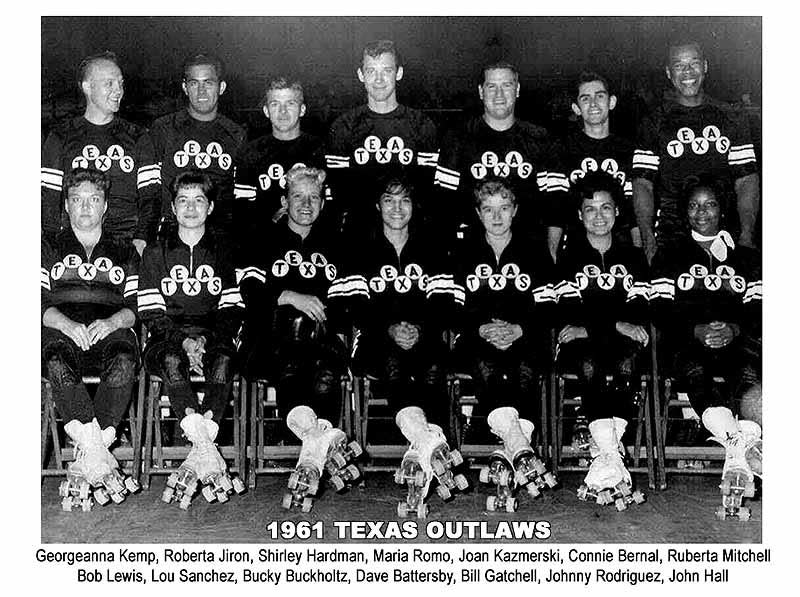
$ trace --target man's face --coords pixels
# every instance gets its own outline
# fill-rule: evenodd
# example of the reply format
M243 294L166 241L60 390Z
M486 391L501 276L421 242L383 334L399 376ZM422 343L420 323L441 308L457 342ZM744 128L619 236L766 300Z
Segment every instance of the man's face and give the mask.
M687 205L687 213L690 225L692 229L700 234L708 236L716 235L719 231L720 213L720 205L714 194L709 190L704 188L700 188L691 196Z
M697 47L693 46L678 46L671 49L669 63L666 69L667 76L680 96L687 98L693 98L700 94L708 66L707 62L702 56Z
M283 133L290 133L300 129L300 118L306 113L306 108L302 100L299 92L288 88L268 91L267 102L264 108L265 115L270 121L273 129Z
M226 83L220 80L213 65L195 65L187 68L182 88L188 98L190 112L202 115L212 114L217 110L219 96L223 94L226 88Z
M323 203L322 191L319 185L307 178L301 178L289 186L287 190L287 195L281 199L282 205L287 211L288 216L293 222L299 226L306 227L311 226L318 218L322 209Z
M516 101L519 96L520 87L512 71L508 69L494 69L486 71L483 84L479 88L479 96L483 102L485 114L494 119L503 120L513 115Z
M579 86L577 101L572 104L572 110L576 115L581 117L584 123L588 125L600 125L605 124L608 120L610 111L613 110L616 104L616 96L610 95L604 85L601 81L593 81L584 83Z
M384 102L395 96L396 83L402 79L403 73L403 68L397 66L395 56L390 53L384 53L376 57L364 56L361 68L357 70L359 80L363 83L369 98L376 102Z
M401 230L406 228L409 224L413 211L413 206L412 201L408 196L399 194L383 194L379 201L378 206L384 226L394 230Z
M498 193L490 196L483 200L477 210L479 218L487 233L492 236L505 236L510 230L513 219L517 211L517 207L511 199L503 196Z
M107 209L107 205L103 189L91 182L85 181L68 189L66 202L65 206L72 228L81 231L88 231L98 228L102 223L102 219Z
M595 191L592 198L584 198L579 213L579 217L583 223L587 234L594 236L605 236L610 234L614 226L617 213L617 209L614 200L608 191Z
M121 71L117 65L107 60L98 60L91 65L88 71L86 80L82 82L81 86L87 101L87 105L92 106L104 115L109 116L119 111L124 91L124 81Z
M208 217L213 212L213 204L207 198L200 185L187 185L179 188L172 205L172 209L179 227L183 229L195 229L203 227Z

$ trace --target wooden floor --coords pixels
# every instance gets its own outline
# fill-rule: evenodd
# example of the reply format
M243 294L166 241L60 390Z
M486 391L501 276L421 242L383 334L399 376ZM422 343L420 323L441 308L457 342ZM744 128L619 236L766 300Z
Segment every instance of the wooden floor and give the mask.
M337 520L364 521L396 520L396 504L403 496L402 488L395 485L389 473L370 473L364 486L340 494L325 490L309 514L283 510L279 503L286 487L287 475L260 475L256 489L232 498L227 504L209 504L199 495L188 512L180 511L176 504L167 505L159 501L166 477L155 477L150 489L128 498L123 504L97 507L91 512L62 512L58 495L59 477L43 480L41 497L42 543L270 543L264 526L274 520L323 520L326 526ZM748 522L715 520L714 512L720 501L717 477L706 475L672 475L668 491L646 491L647 501L619 514L613 507L578 501L575 490L583 475L578 473L563 473L559 487L532 501L527 494L520 496L520 509L514 514L488 514L484 509L488 488L478 485L445 504L433 492L429 499L431 520L490 521L490 525L499 520L548 520L553 534L547 543L760 543L762 534L761 500L751 501L752 519ZM633 481L646 488L646 477L637 474ZM470 481L477 484L477 471L471 471ZM334 536L326 527L326 537Z

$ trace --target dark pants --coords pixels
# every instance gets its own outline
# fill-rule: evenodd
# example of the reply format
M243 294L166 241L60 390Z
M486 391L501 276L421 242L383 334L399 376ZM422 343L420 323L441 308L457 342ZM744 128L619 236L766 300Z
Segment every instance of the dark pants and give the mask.
M86 424L96 417L102 429L110 426L117 427L131 399L133 383L138 367L138 348L136 335L129 329L117 330L95 344L86 351L81 350L68 336L53 328L42 328L42 374L51 384L56 407L65 421L77 420ZM100 383L92 400L81 378L86 375L99 375Z
M559 372L577 374L577 392L581 397L581 403L583 411L589 421L616 417L628 420L631 414L634 380L641 359L643 348L641 344L619 334L615 334L611 337L578 339L559 346L558 363ZM606 382L606 375L613 375L613 380L610 386Z
M210 410L216 423L220 423L226 407L232 384L232 362L236 351L231 341L226 342L211 332L199 332L192 337L202 336L206 338L205 352L203 356L203 372L206 382L203 403L199 404L198 395L191 389L188 357L180 344L162 337L152 337L148 340L144 353L144 363L147 371L162 378L166 386L166 390L176 416L183 418L188 407L201 414Z
M401 349L387 334L381 335L376 334L369 335L365 334L361 336L355 358L356 366L368 374L375 376L384 383L384 393L391 408L395 412L407 406L417 406L423 409L429 422L435 423L446 430L449 420L449 404L444 367L446 355L446 346L442 340L423 337L415 346L408 350Z

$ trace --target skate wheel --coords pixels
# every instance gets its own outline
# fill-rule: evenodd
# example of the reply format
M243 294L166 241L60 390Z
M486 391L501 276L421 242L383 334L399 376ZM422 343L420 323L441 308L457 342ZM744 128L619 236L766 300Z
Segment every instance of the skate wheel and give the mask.
M579 458L578 461L577 465L582 468L587 468L591 465L590 464L589 460L585 458Z
M168 487L162 492L161 501L168 504L172 502L174 494L174 489Z
M166 482L167 487L175 488L177 484L179 479L177 471L173 473L172 474L171 473Z
M603 490L598 493L596 500L599 505L604 505L612 503L613 500L611 494L608 490Z
M616 510L620 512L626 509L628 507L627 506L624 499L622 498L617 498L614 502Z
M463 458L459 451L454 449L450 453L450 460L453 466L456 467L463 463Z
M89 512L92 510L93 504L91 499L90 498L86 498L86 499L81 500L81 507L83 512Z
M431 464L432 464L432 469L435 475L439 476L444 474L446 470L445 466L442 462L438 460L434 460Z
M307 496L308 497L305 497L301 505L301 508L302 512L307 513L311 511L313 506L313 503L312 498Z
M287 485L289 489L293 490L297 488L299 480L299 474L295 471L290 474Z
M232 484L234 491L238 494L242 494L246 489L245 485L242 480L238 477L234 477L232 480Z
M89 498L90 490L90 484L84 480L79 483L78 491L78 495L79 499L84 500Z
M226 475L220 478L219 484L223 491L227 493L233 491L233 485L229 476Z
M185 494L181 497L181 498L179 502L179 508L185 511L187 511L188 510L191 503L191 495Z
M119 504L123 502L125 499L124 494L120 492L114 492L116 493L111 493L110 496L112 500L115 504Z
M755 484L751 481L749 481L744 484L744 488L743 497L748 498L753 498L755 494Z
M64 497L61 501L61 506L63 511L70 512L71 512L72 508L72 498L70 497Z
M731 484L730 479L726 478L724 478L720 484L720 489L722 494L727 496L730 492L731 488Z
M282 507L285 509L290 510L293 502L292 494L288 493L286 493L283 497L281 503Z
M406 518L408 516L409 510L408 504L404 502L399 502L397 506L397 513L398 517L402 518Z
M617 485L617 488L620 494L624 497L630 495L632 493L630 485L624 482L622 482Z
M503 486L509 486L512 480L511 473L508 469L504 468L498 472L497 477L497 481L498 485Z
M223 491L218 491L217 493L216 491L216 496L220 504L221 503L225 503L230 500L229 499L227 492Z
M210 503L214 501L216 497L213 490L209 485L205 485L202 490L202 494L206 501Z
M515 481L518 485L524 485L529 482L529 481L524 471L519 468L515 473L514 477Z
M459 474L454 477L456 486L460 491L464 491L469 486L468 482L466 478L463 474Z
M716 509L715 514L716 518L719 520L725 520L727 516L727 514L726 510L724 506L721 506Z
M551 472L547 472L543 477L545 482L550 488L554 488L558 483L558 481L554 474Z
M414 485L419 486L423 486L425 482L425 475L423 471L422 470L418 470L415 474L413 478Z
M486 499L486 510L491 512L496 510L496 505L497 497L495 496L488 496Z
M69 496L69 489L70 485L69 481L65 480L60 483L59 488L59 496L61 497L65 497Z
M309 484L308 482L308 493L312 495L316 495L318 493L319 485L319 480L318 478L314 478Z
M353 441L348 444L348 447L354 458L356 458L362 454L363 450L358 442Z
M417 507L416 511L417 515L417 518L423 519L427 517L429 512L429 508L427 504L421 502Z
M394 476L394 480L396 484L403 484L404 482L403 471L399 469L395 471Z
M331 460L336 464L337 468L341 468L345 466L347 462L346 458L342 454L338 452L333 452L331 456Z
M516 512L516 511L518 507L518 501L515 497L511 497L507 500L505 508L507 512L511 513Z
M108 492L103 488L99 488L93 492L93 496L96 502L100 505L104 505L108 503L110 499ZM83 500L89 499L88 498L80 498Z
M637 504L641 504L645 502L645 497L643 493L639 490L632 492L632 497L633 501Z
M449 489L444 485L441 484L437 486L437 493L441 499L445 501L449 499L452 495Z
M488 484L489 482L489 470L486 466L480 470L479 475L479 480L481 483Z
M738 511L737 513L737 517L738 517L740 521L748 521L751 517L751 513L749 508L745 507L741 507Z
M586 484L581 484L578 489L577 492L577 496L579 500L583 501L587 501L588 497L588 488Z
M336 491L338 492L344 489L345 483L343 479L340 476L336 475L330 478L330 481Z
M526 490L529 495L533 498L538 498L541 494L541 493L536 485L532 483L531 483L525 486Z
M344 472L347 476L348 480L353 481L360 477L360 471L358 467L353 464L349 464Z
M125 480L125 487L128 492L132 494L138 492L141 488L140 483L131 477L127 477Z

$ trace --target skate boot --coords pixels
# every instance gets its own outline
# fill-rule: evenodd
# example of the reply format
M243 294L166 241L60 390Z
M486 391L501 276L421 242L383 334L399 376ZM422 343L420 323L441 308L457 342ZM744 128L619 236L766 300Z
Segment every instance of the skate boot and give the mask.
M67 480L61 483L59 493L62 498L62 510L69 511L78 506L84 511L90 511L93 505L92 499L102 506L112 500L116 503L121 503L127 494L139 490L139 485L133 479L124 477L119 470L117 461L106 447L113 442L114 432L111 427L105 433L101 430L97 420L93 418L91 422L83 424L74 419L65 425L65 431L76 443L76 461L69 466Z
M347 484L360 477L360 470L352 461L363 452L357 441L348 443L346 434L324 419L319 419L311 408L302 405L294 408L288 413L287 424L290 430L303 442L296 468L289 478L287 487L292 491L284 495L282 502L283 508L290 509L294 506L300 506L303 512L309 512L313 506L313 497L317 495L323 473L327 473L331 484L337 492L343 490Z
M404 455L400 467L395 473L394 479L397 484L407 484L407 492L406 502L398 502L397 513L399 517L406 518L411 512L415 512L418 519L427 517L429 510L428 505L424 502L427 492L429 481L422 466L419 452L413 448L409 448Z
M620 441L627 425L626 420L615 418L593 420L589 425L593 442L590 448L593 459L586 477L577 491L578 498L583 501L592 499L601 505L613 503L618 511L624 511L631 502L639 504L645 501L645 495L639 490L633 491L631 477L623 462L624 449Z
M538 458L530 444L535 425L527 419L520 419L517 409L510 407L501 407L492 411L488 416L487 421L492 432L502 440L504 445L503 450L507 459L512 465L514 473L514 481L518 487L525 486L529 494L533 497L537 497L545 487L555 487L557 480L554 474L546 470L544 462Z
M219 430L218 424L211 419L197 413L184 416L180 423L181 429L192 444L189 454L178 470L170 475L161 499L166 503L177 501L181 509L187 510L199 485L202 485L202 494L209 503L217 500L221 503L227 502L233 492L241 494L246 488L239 477L231 478L227 471L227 467L214 442Z
M743 498L751 498L755 495L754 474L750 464L751 461L760 468L760 427L752 421L736 421L730 409L723 407L710 407L703 412L702 419L704 425L713 435L710 440L720 443L725 449L725 459L720 487L722 498L722 505L716 511L716 517L721 520L734 517L744 521L750 519L750 509L742 505Z
M433 477L438 480L437 493L443 500L449 500L454 489L463 490L468 487L467 478L462 474L454 475L452 469L464 462L459 451L450 449L442 429L437 425L428 423L424 413L419 407L411 406L401 409L396 416L396 423L410 443L410 447L403 459L400 470L396 474L395 480L399 483L405 481L409 482L409 495L408 508L417 510L418 515L422 512L417 501L411 495L417 496L417 486L423 500L427 494ZM398 514L404 506L398 505ZM423 508L426 515L428 508ZM415 468L417 462L420 468ZM421 478L417 471L421 471Z

